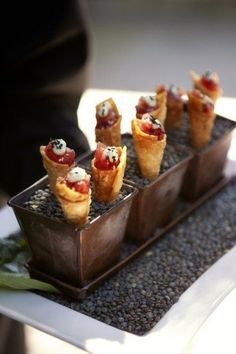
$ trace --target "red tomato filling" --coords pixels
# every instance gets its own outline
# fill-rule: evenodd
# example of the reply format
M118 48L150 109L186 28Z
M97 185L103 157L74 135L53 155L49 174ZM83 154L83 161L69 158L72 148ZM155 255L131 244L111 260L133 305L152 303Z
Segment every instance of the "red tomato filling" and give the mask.
M145 133L151 135L157 136L158 140L163 140L165 133L160 127L158 128L153 128L153 125L150 123L151 124L143 123L141 125L141 130Z
M89 192L90 184L90 180L88 177L87 179L76 182L69 182L67 179L66 182L65 182L68 188L73 189L77 192L84 194L88 194Z
M213 91L217 89L218 88L218 84L216 82L209 78L205 76L204 75L201 79L202 84L209 90L212 90Z
M46 148L46 154L49 159L57 163L71 165L74 161L75 157L75 153L74 150L67 147L64 155L58 155L53 152L53 148L51 144L52 143L49 143Z
M149 106L147 102L143 99L141 98L138 103L139 104L135 106L136 110L136 115L141 118L141 117L143 114L152 112L158 108L158 104L154 107Z
M100 143L97 148L96 151L95 156L95 160L94 164L97 169L104 170L111 170L116 169L120 162L120 158L118 158L118 160L114 162L112 162L105 156L104 151L106 148L106 146Z
M202 110L204 113L208 113L212 111L214 107L214 105L212 103L208 102L204 103L203 102Z
M116 115L115 111L114 111L111 109L110 109L107 116L103 117L100 117L97 113L96 116L97 121L96 128L99 129L106 128L111 126L115 124L118 119L118 117Z

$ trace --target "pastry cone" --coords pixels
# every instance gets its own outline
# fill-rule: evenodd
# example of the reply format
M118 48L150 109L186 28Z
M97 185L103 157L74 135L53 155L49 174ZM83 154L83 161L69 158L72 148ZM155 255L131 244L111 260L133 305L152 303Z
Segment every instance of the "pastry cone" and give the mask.
M166 90L162 90L159 92L155 94L157 95L142 96L140 97L137 105L135 106L136 110L136 118L142 119L143 114L148 113L152 115L153 117L158 118L159 121L163 124L165 120L166 116L166 102L167 94Z
M109 127L100 129L96 128L95 127L96 142L101 142L106 145L109 146L121 146L121 127L120 129L121 121L121 117L120 115L116 123L113 125Z
M214 125L215 120L214 105L213 101L207 96L202 94L199 90L194 90L188 93L188 109L190 124L190 131L191 143L192 147L197 149L201 149L207 146L211 139L212 130Z
M48 176L49 184L50 188L55 195L55 187L56 181L58 177L64 177L67 173L75 164L73 163L72 165L57 163L48 158L45 151L46 150L46 146L42 146L40 147L40 151L43 161L43 165L47 172Z
M159 120L162 125L166 124L165 123L167 110L167 91L165 90L162 91L157 93L157 99L159 103L159 107L155 110L150 113L153 117Z
M58 177L56 182L55 189L56 192L55 195L61 206L66 220L70 223L75 225L82 226L87 222L90 209L91 199L91 190L89 189L88 193L81 193L73 189L69 188L65 182L65 177Z
M197 72L191 71L190 72L190 76L192 80L194 88L198 89L199 90L204 94L211 98L214 102L221 96L222 96L223 92L219 84L219 78L217 74L215 73L205 73L207 74L201 76L196 73ZM213 85L210 89L206 82L206 84L204 84L204 78L206 78L206 80L210 80L213 84Z
M176 87L173 85L171 85L167 95L167 113L165 123L165 127L167 130L180 128L182 123L183 112L184 108L184 104L182 98L183 93L184 95L184 90Z
M162 140L158 140L157 136L148 134L142 131L140 127L142 123L142 121L138 119L132 119L132 130L134 145L137 156L139 166L143 177L151 180L155 178L159 175L160 169L161 164L166 144L166 133Z
M100 103L96 106L96 116L98 120L98 113L101 108L104 104L108 104L108 107L109 105L111 111L113 111L115 115L115 119L114 124L101 127L97 124L96 128L95 129L96 142L101 142L106 145L109 146L121 146L121 115L120 115L116 105L112 98L110 98ZM100 118L101 122L103 120L109 119L109 115L110 113L108 111L108 115L103 117L104 118Z
M116 199L117 195L118 196L123 183L123 178L126 165L126 161L127 149L125 145L123 148L119 147L116 148L120 156L120 161L117 167L111 170L104 170L98 169L95 165L95 158L92 160L91 165L92 170L91 172L94 185L94 189L95 199L100 202L108 203Z

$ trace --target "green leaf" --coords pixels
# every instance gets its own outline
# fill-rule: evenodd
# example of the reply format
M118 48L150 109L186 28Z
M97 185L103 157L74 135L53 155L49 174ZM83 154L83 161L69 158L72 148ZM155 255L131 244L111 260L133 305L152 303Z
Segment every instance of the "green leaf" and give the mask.
M5 238L1 239L0 240L0 266L6 264L4 263L8 263L13 262L17 255L23 252L28 254L29 258L29 254L28 247L25 240L22 237L24 236L21 234L12 234Z
M0 272L0 288L6 289L7 288L21 290L39 290L49 292L59 292L55 287L47 283L34 279L29 278L25 275L9 273L4 272Z

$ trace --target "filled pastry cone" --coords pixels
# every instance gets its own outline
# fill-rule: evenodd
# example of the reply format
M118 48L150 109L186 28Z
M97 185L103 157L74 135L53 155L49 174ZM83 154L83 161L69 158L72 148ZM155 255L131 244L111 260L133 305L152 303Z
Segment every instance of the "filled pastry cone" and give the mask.
M162 91L166 91L167 93L167 104L166 102L167 110L166 117L164 125L167 130L179 128L181 127L184 107L184 103L182 99L182 95L184 94L184 90L174 85L171 85L168 90L166 89L164 85L161 85L157 87L157 93L161 93Z
M55 195L55 189L56 179L61 176L65 176L70 169L75 165L74 161L75 157L75 151L67 147L66 142L62 139L54 139L49 142L47 146L40 146L40 151L43 161L43 165L46 170L48 175L49 185L51 190Z
M190 125L190 130L191 144L193 148L200 149L206 147L210 141L215 120L214 106L214 102L207 96L203 94L198 90L195 89L188 93L188 110Z
M152 95L146 96L142 96L140 97L137 105L135 106L136 110L136 118L137 118L141 119L144 113L150 113L153 117L158 119L163 125L164 123L166 118L166 114L167 106L166 108L167 92L165 91L161 91L163 92L159 92L155 95L151 96Z
M215 102L223 93L222 89L220 86L218 74L215 72L206 71L203 75L199 75L195 72L194 71L190 71L190 76L192 80L194 88L198 89L199 90L204 94L208 96Z
M56 183L55 188L56 192L56 196L62 208L65 218L69 223L74 224L79 226L83 226L87 221L90 208L91 198L90 179L90 175L87 174L85 170L79 167L74 167L63 177L58 177Z
M144 178L151 180L155 178L159 175L161 163L163 157L166 144L166 135L162 124L150 114L148 112L142 116L142 119L132 119L132 130L134 145L141 173Z
M126 161L127 149L125 145L122 149L121 147L107 146L101 143L98 143L96 151L95 156L91 163L92 177L94 185L94 189L95 199L100 202L108 203L116 199L117 195L118 196L123 183L123 178L126 165Z
M96 107L96 118L97 122L95 130L96 142L101 142L106 145L111 146L121 146L121 127L120 129L121 121L121 115L120 115L116 105L112 98L110 98L100 103Z

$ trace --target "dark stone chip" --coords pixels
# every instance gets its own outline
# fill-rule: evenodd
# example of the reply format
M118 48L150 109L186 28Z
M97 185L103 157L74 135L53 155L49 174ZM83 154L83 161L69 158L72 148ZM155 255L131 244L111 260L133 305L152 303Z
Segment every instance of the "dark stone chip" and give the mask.
M28 209L44 215L48 217L56 219L61 221L66 222L61 207L56 199L53 195L49 188L41 189L36 191L30 198L30 200L24 203L24 207ZM92 196L92 201L90 209L89 218L90 223L94 219L108 211L112 208L116 206L126 198L131 192L131 188L124 185L115 201L107 204L101 203L96 202ZM93 186L92 189L92 194L93 192Z

